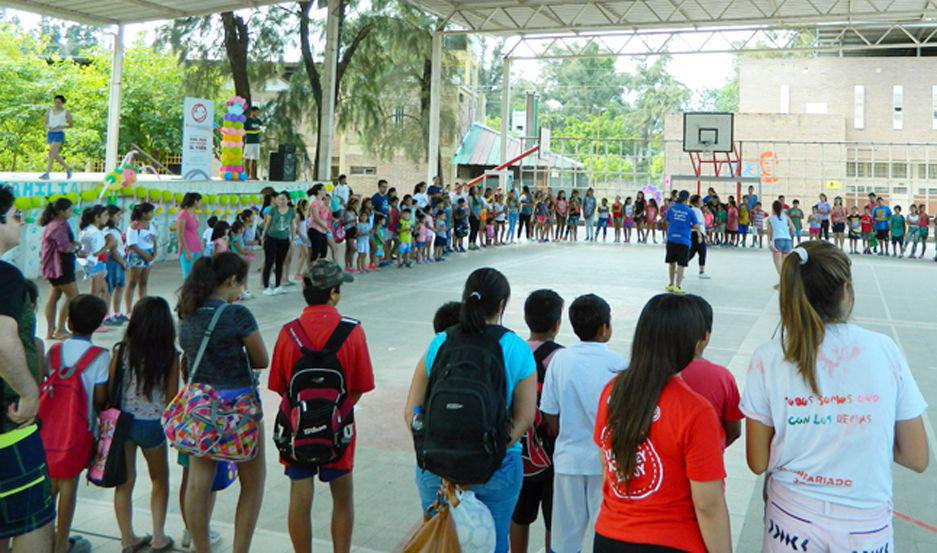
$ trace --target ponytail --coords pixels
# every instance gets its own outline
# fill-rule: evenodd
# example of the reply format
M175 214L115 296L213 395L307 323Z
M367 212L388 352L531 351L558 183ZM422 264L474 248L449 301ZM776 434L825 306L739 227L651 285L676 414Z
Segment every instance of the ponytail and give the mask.
M487 325L487 319L495 316L502 311L510 296L510 286L505 276L494 268L481 268L472 272L466 281L462 297L462 304L459 315L459 322L461 330L468 334L481 334Z
M154 210L155 208L153 204L147 202L143 202L134 206L131 213L131 222L134 222L142 220L144 215Z
M852 298L844 305L843 301L844 291L852 292L850 260L840 249L827 242L808 242L795 248L793 253L787 256L782 266L780 292L781 340L785 360L796 364L799 373L815 394L820 394L817 378L817 353L824 339L826 325L845 320L852 308Z
M71 208L73 204L72 201L66 198L60 198L54 202L48 203L40 217L39 222L40 226L45 226L57 217L61 213Z
M211 257L200 257L193 266L190 274L183 284L178 293L179 298L176 309L180 319L193 315L215 291L219 287L232 277L238 282L244 282L248 275L248 267L246 262L238 255L232 252L223 252Z
M82 213L78 229L83 230L89 226L91 226L94 221L105 209L102 205L95 205L85 209Z

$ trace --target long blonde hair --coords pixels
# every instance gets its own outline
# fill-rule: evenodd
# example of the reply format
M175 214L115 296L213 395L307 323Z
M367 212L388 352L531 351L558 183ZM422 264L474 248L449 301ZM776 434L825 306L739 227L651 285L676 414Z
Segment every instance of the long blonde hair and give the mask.
M842 250L828 242L812 241L798 246L785 260L782 267L780 294L781 333L782 349L786 360L797 365L799 373L815 394L820 394L816 376L816 364L817 352L825 337L825 328L827 324L845 320L851 312L853 295L850 259ZM849 293L849 302L843 304L844 290Z

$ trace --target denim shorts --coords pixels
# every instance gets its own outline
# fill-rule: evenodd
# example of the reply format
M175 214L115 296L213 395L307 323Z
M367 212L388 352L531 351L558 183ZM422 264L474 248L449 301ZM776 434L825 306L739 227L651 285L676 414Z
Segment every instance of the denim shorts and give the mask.
M58 143L65 143L65 131L47 131L47 144Z
M350 470L336 469L324 467L306 467L298 465L287 465L285 468L285 475L292 481L297 481L312 478L318 474L320 482L327 483L331 482L350 473Z
M501 466L485 484L469 487L480 501L490 510L495 522L497 537L496 553L507 553L509 544L508 537L511 519L520 494L523 480L523 467L520 451L509 451ZM416 472L416 482L421 499L422 509L424 513L436 499L437 493L441 486L441 478L417 467Z
M107 273L106 280L109 292L113 293L116 288L123 288L125 285L125 270L122 265L113 259L109 259L107 262Z
M774 239L774 243L775 249L782 254L789 254L793 248L793 244L791 239L777 238L779 239Z
M129 434L129 439L138 445L143 449L152 449L158 447L164 443L166 439L161 420L134 419Z

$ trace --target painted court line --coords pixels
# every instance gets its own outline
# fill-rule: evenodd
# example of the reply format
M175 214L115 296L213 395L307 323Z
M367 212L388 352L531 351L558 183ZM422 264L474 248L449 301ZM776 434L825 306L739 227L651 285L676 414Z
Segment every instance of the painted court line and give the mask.
M896 511L894 511L894 515L899 518L931 532L937 533L937 527L926 523L904 514Z

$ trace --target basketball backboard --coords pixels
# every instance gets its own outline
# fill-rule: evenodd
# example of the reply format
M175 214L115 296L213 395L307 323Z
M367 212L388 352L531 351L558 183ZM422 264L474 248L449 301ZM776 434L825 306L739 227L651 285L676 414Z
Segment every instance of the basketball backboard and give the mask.
M684 116L683 149L686 152L733 152L733 113L686 112Z

